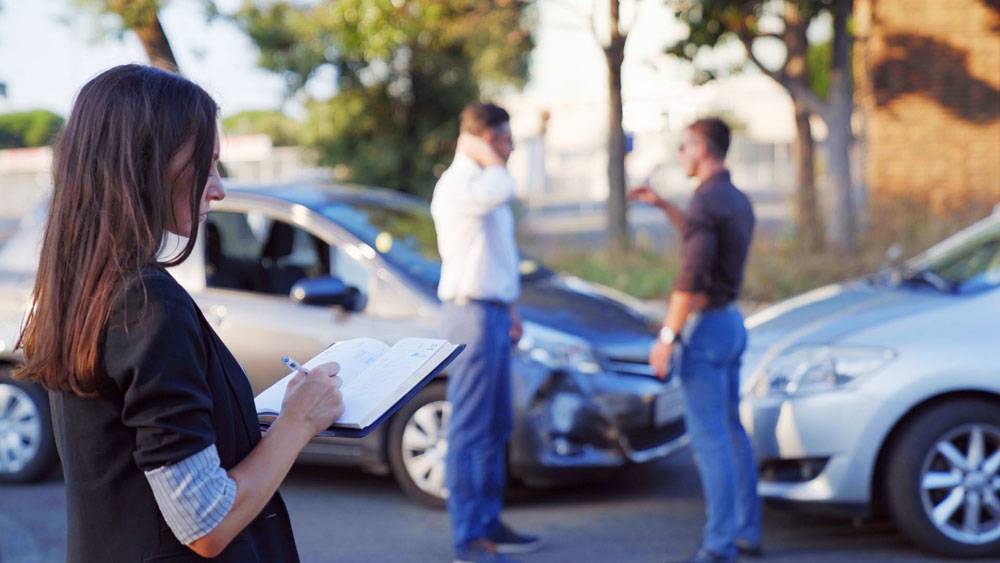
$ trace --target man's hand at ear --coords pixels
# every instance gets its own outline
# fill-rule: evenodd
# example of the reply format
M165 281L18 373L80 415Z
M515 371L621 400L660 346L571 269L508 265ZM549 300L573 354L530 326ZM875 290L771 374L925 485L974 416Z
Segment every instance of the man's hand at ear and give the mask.
M470 133L461 133L458 139L456 147L456 152L469 158L482 167L497 165L504 166L504 162L487 141L482 138Z

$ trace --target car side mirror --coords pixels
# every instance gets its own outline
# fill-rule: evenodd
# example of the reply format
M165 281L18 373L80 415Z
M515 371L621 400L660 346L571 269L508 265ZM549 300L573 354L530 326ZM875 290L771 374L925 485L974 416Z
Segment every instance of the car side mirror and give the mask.
M892 244L886 251L883 259L885 263L891 266L896 264L903 257L903 248L901 244L897 242Z
M333 276L324 276L313 278L303 279L294 284L290 292L291 298L297 302L312 305L332 305L339 306L348 311L358 311L363 309L366 301L363 294L356 288L348 285L338 278Z

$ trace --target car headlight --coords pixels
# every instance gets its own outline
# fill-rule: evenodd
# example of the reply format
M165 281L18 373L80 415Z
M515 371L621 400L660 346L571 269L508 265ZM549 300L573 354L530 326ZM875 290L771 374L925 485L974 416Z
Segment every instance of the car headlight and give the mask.
M864 346L810 345L787 350L764 366L764 372L755 384L754 393L758 398L768 395L794 395L803 393L827 391L837 388L859 377L876 371L896 357L896 353L888 348Z
M592 373L599 372L600 368L593 355L590 346L583 340L574 336L530 322L525 322L523 326L523 335L517 346L519 354L553 369L568 368L584 373Z

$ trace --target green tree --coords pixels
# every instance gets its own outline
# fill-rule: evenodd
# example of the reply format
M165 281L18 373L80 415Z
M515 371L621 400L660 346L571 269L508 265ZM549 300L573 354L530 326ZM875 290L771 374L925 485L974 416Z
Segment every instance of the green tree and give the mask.
M62 117L48 110L33 110L0 115L0 149L45 146L51 144L55 136L61 128L64 122Z
M302 143L302 124L277 110L246 110L223 119L223 129L227 132L233 134L268 134L275 146L294 146Z
M815 150L810 117L818 117L827 127L827 168L835 194L830 241L840 249L851 250L856 247L857 225L850 157L853 98L850 57L853 41L848 22L853 10L853 0L666 0L675 8L678 18L688 26L688 36L670 48L671 53L693 62L702 48L712 48L731 40L739 41L745 49L747 60L784 88L793 101L797 132L798 190L797 207L797 226L814 248L822 244L822 240L815 185ZM825 14L832 22L832 38L828 45L809 45L807 32L811 25ZM784 61L776 67L766 64L753 48L764 41L776 41L784 47Z
M517 0L346 0L305 3L279 0L248 3L232 16L261 50L259 65L283 75L291 93L301 91L309 81L325 75L319 69L332 69L335 94L327 99L311 99L306 103L308 115L302 141L319 149L323 163L343 167L350 181L391 187L425 196L429 194L438 174L451 157L457 132L457 118L463 106L485 95L496 95L505 86L522 84L527 72L527 56L532 46L528 8Z
M630 238L627 217L625 159L625 136L623 126L622 73L628 36L628 30L623 28L620 21L620 0L609 0L609 37L607 42L601 44L605 57L608 70L608 96L609 94L607 147L608 153L608 166L607 170L609 186L608 203L608 224L611 246L618 254L626 252L630 246Z
M626 174L625 159L626 138L622 123L623 119L622 73L627 43L632 25L641 0L634 0L631 4L633 11L632 21L626 24L622 20L622 0L607 0L607 21L598 16L598 10L604 8L595 1L588 12L570 1L545 0L550 3L558 6L575 17L576 23L588 27L591 35L603 53L607 70L607 91L608 95L606 140L608 193L607 204L607 229L610 246L614 251L613 256L620 257L631 248L631 234L628 227L626 193ZM603 27L598 29L599 19Z

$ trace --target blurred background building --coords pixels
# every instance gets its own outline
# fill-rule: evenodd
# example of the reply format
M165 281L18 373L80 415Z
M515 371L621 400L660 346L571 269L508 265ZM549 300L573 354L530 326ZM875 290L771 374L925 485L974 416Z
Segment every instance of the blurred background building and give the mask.
M999 2L987 0L857 0L858 47L856 57L858 67L856 100L864 118L864 165L868 187L873 198L913 199L943 214L974 201L988 208L1000 201L1000 8Z

